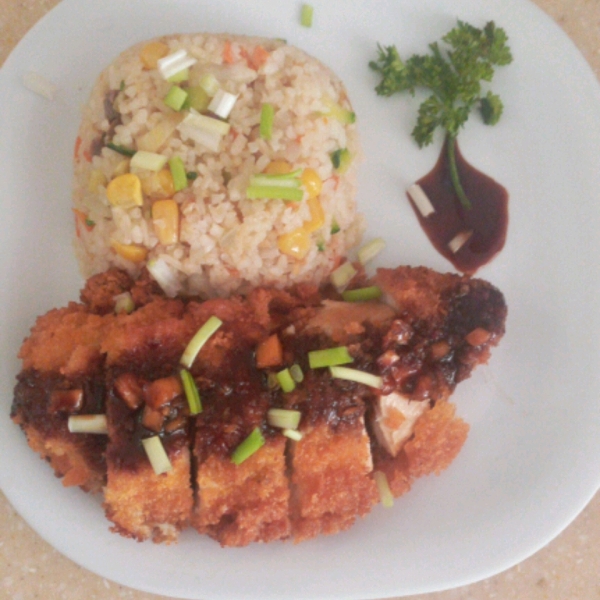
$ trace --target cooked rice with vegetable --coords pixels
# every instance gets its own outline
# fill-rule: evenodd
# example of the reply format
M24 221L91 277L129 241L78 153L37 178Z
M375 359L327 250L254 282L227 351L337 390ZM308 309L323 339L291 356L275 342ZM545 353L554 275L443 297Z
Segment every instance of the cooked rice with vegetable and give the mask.
M135 46L122 53L98 78L85 111L75 147L74 211L76 222L76 250L85 278L115 265L136 276L145 266L168 295L224 296L260 285L289 286L297 282L323 282L360 240L364 225L355 205L356 167L360 154L354 114L342 82L325 66L300 50L281 41L237 36L200 34L167 36Z

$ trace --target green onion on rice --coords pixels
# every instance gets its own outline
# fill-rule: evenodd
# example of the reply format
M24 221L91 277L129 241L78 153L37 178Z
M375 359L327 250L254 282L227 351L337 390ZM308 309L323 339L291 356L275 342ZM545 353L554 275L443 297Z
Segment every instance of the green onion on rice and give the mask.
M355 206L356 167L361 155L355 121L331 116L332 105L344 114L354 114L344 86L330 69L304 52L279 40L223 35L170 35L159 39L169 47L162 71L144 64L139 56L147 41L125 51L99 75L84 112L76 146L73 206L95 226L78 230L75 245L83 276L87 277L115 265L136 277L146 265L170 295L224 296L265 284L282 288L301 282L321 283L327 280L337 263L359 242L365 225ZM324 184L318 197L326 219L318 231L310 231L309 249L299 257L278 246L278 239L302 228L312 218L303 186L301 200L253 197L251 182L276 161L288 163L291 171L314 169ZM129 172L139 176L144 192L143 205L127 208L112 206L107 200L106 187L117 175ZM160 244L152 218L152 203L159 198L172 198L178 205L177 243ZM169 165L182 162L184 172L198 174L195 178L163 192L156 182L167 164L158 172L152 170L159 163L145 164L148 155L134 156L140 150L164 157ZM201 116L183 96L175 104L177 111L164 104L174 80L196 102L197 90L212 98L219 117L206 109ZM352 159L344 173L335 170L331 154L346 149ZM272 123L265 123L265 117L261 118L264 106L273 106ZM171 70L186 68L186 79ZM112 151L111 147L128 149L128 155ZM134 248L135 252L118 253L122 249Z

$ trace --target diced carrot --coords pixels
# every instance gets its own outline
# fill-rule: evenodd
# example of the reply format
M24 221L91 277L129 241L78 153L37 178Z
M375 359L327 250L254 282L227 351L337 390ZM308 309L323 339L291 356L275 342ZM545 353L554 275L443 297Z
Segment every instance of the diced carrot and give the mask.
M74 149L74 160L78 161L79 159L79 151L81 146L82 140L80 136L79 135L76 139Z
M223 62L226 64L233 64L235 61L235 57L234 57L232 45L230 41L225 41L223 52Z
M259 343L256 349L256 363L258 368L262 368L273 367L281 365L283 359L281 343L277 334L274 334Z
M82 152L83 156L86 161L87 162L91 163L92 161L92 155L89 149L87 149Z
M250 66L256 70L263 66L269 58L270 54L265 48L259 45L260 46L255 47L250 60L251 64Z

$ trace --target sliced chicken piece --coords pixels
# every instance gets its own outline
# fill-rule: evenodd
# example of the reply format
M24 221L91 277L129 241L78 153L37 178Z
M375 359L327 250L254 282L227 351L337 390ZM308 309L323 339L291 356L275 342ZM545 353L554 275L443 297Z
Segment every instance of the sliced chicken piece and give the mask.
M410 399L399 393L393 392L386 395L380 395L374 403L374 417L372 421L372 428L380 444L392 456L397 456L404 444L412 436L416 421L429 409L429 402Z

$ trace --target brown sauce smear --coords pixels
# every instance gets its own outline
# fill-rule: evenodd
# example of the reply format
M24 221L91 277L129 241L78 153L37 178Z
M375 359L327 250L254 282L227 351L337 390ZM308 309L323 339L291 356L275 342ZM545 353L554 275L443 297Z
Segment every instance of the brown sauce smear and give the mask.
M458 173L464 190L472 205L471 209L463 208L452 186L447 148L445 143L437 163L431 172L417 182L429 199L436 212L424 218L411 201L419 222L436 250L451 262L456 269L467 274L473 274L481 267L493 259L502 249L505 243L508 225L508 192L503 186L468 163L463 156L456 143L455 151ZM467 242L455 253L449 249L448 244L460 232L472 232Z

